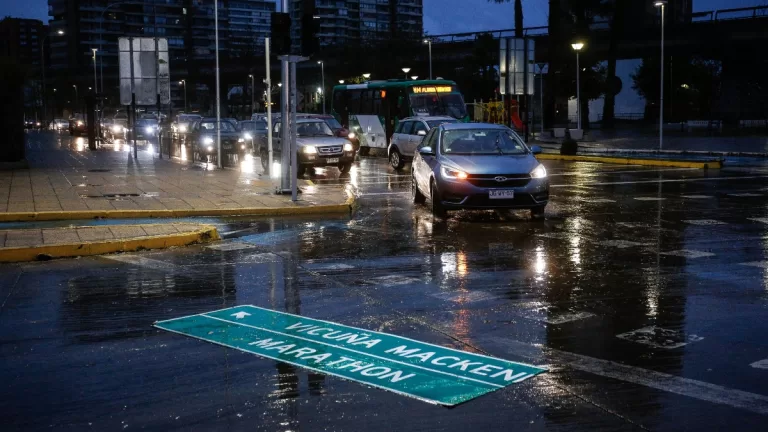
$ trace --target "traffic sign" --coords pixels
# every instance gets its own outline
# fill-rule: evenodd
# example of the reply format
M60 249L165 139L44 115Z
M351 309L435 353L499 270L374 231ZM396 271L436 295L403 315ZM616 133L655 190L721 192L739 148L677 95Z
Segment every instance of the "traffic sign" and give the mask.
M370 385L431 403L452 406L529 378L547 370L534 366L448 348L393 335L246 305L157 322L155 327L291 364L315 371Z

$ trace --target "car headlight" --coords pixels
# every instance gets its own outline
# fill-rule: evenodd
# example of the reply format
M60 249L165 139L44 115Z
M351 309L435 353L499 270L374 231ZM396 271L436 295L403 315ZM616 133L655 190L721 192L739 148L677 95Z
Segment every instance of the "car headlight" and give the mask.
M213 144L214 141L213 138L209 137L204 137L202 141L204 145L209 145Z
M212 146L208 146L207 149L208 152L212 152L213 151L213 147Z
M348 152L353 151L353 147L351 143L346 143L343 148L344 150L344 151Z
M153 128L150 126L149 126L145 128L145 132L151 134L153 132Z
M467 173L459 170L456 170L442 166L441 169L441 173L444 178L462 180L467 179L468 176Z
M178 129L179 131L180 132L185 132L187 131L187 127L185 125L181 125L181 127L180 125Z
M118 125L113 125L111 128L112 132L114 133L118 133L122 132L122 126Z
M244 139L247 140L252 140L253 138L253 136L251 134L247 133L245 134L244 135Z
M82 121L78 121L76 122L77 126L83 126L84 123Z
M530 174L531 178L545 178L547 175L546 169L543 165L539 164Z
M357 135L353 132L349 132L348 137L350 139L354 139L356 136Z
M242 143L246 140L244 138L238 138L238 143Z
M246 147L243 143L240 148L244 150Z
M301 150L306 154L316 154L317 152L317 150L315 146L306 146Z

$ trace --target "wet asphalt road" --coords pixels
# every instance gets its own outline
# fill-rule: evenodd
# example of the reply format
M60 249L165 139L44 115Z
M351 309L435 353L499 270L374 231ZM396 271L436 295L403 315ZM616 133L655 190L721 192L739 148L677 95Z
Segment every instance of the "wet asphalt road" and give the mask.
M215 221L227 239L219 244L171 250L0 266L0 406L5 416L3 430L195 430L334 431L447 430L765 430L768 418L768 168L732 168L716 171L575 163L546 162L553 187L545 221L532 221L526 211L501 217L492 212L461 212L442 222L409 202L409 177L393 173L381 158L364 158L348 177L339 179L337 171L317 171L316 186L349 182L359 195L360 208L351 219L236 219ZM550 372L449 409L152 328L152 322L243 304L251 304L547 367Z

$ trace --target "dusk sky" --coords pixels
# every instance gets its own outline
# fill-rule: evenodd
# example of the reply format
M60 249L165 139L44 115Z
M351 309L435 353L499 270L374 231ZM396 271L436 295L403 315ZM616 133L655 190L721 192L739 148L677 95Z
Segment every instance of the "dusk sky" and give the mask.
M424 0L424 30L431 34L451 33L484 30L513 28L513 3L499 5L490 3L486 0ZM0 16L9 16L35 18L47 21L47 0L0 0ZM548 0L523 0L525 26L540 26L546 24ZM766 0L694 0L694 7L695 11L744 7L768 3Z

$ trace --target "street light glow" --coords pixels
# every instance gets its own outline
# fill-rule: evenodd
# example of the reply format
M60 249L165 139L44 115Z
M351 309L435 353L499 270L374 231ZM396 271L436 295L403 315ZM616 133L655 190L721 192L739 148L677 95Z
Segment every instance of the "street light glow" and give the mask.
M417 80L418 78L418 76L416 75L414 75L412 76L411 77L412 80Z
M344 84L344 80L342 79L343 80L339 80L339 84Z
M321 60L317 61L317 64L323 64L323 62L324 61Z
M59 35L63 35L66 33L63 30L59 29L58 31L57 29L57 34Z
M403 68L401 69L406 75L409 71L410 73L411 68Z
M653 3L655 7L660 7L666 5L668 2L665 0L658 0Z
M572 43L571 45L574 50L579 51L584 47L584 43L580 42L576 42L578 43Z
M365 79L369 79L371 75L370 73L363 73L362 75Z
M320 87L317 88L317 93L322 93L322 88Z

